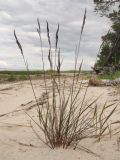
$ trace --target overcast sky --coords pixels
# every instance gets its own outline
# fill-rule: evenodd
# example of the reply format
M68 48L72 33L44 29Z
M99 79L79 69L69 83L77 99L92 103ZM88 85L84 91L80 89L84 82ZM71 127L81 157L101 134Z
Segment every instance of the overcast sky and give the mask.
M46 67L47 69L49 65L47 61L48 45L46 34L46 20L48 20L50 27L50 34L52 38L52 46L54 49L55 33L57 27L57 23L61 24L60 25L59 47L61 48L61 52L63 59L63 69L73 69L74 61L74 52L76 44L78 43L80 30L82 24L82 20L84 13L85 7L87 10L87 17L83 35L82 40L80 51L79 62L83 59L83 69L90 69L94 64L101 42L101 36L105 34L109 30L110 22L106 18L101 17L94 12L94 7L93 0L0 0L0 69L15 70L25 69L23 61L16 44L13 34L14 27L16 30L16 32L23 47L25 56L28 62L31 69L42 69L42 65L40 48L38 35L36 31L37 24L35 19L39 18L41 25L44 54Z

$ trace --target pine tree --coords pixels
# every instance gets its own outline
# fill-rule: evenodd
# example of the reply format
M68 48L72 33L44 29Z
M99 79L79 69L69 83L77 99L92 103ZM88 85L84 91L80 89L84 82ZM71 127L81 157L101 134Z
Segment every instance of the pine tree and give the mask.
M95 67L102 67L110 65L112 66L113 64L117 69L120 63L120 6L119 6L117 11L113 10L114 11L107 16L110 18L110 19L112 23L111 29L110 30L106 35L102 36L102 43L99 55L98 54L98 59L95 65Z

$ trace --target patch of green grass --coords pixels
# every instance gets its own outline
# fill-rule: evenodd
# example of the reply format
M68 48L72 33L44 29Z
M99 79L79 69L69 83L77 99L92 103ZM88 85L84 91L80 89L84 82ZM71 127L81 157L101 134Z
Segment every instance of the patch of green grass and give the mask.
M4 82L5 81L17 81L24 80L28 80L27 72L25 71L0 71L0 80ZM30 71L30 73L29 74L34 77L38 77L42 75L43 75L43 71ZM50 73L48 71L45 72Z
M8 77L8 81L12 82L17 80L17 76L16 76L13 74L12 74Z
M119 77L120 77L120 71L117 71L113 74L107 74L99 75L98 77L101 79L105 79L114 80Z
M15 74L13 75L26 75L27 73L27 71L0 71L0 74L4 75L8 74L7 75ZM45 73L41 70L37 71L29 71L30 76L31 75L41 74Z
M0 80L3 81L15 81L24 80L28 80L27 71L0 71ZM30 76L31 76L35 79L37 79L41 77L44 73L49 76L50 74L51 76L51 72L54 72L50 70L50 69L48 70L44 70L46 71L41 70L37 71L29 71ZM81 71L81 77L84 79L90 79L92 76L92 72L90 71ZM62 75L66 76L66 74L68 74L67 76L70 76L69 73L74 74L75 71L76 73L76 75L80 72L76 70L77 71L72 70L68 70L66 71L62 71L62 73L61 71ZM57 72L57 71L54 71L55 75L56 77L58 73Z
M18 81L19 80L25 81L23 80L28 80L28 76L26 75L19 75L18 77Z

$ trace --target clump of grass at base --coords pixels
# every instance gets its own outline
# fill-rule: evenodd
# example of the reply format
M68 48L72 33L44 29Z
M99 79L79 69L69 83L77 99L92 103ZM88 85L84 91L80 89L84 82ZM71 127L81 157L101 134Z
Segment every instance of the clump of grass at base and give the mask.
M79 54L80 44L85 23L86 17L86 12L85 10L79 41L77 48L75 52L75 65L74 69L73 78L71 78L71 83L68 87L67 81L66 83L66 78L61 79L61 67L62 63L60 50L58 47L58 43L59 23L58 25L55 37L56 38L55 45L55 52L51 51L51 42L50 31L48 21L47 24L47 35L49 47L48 52L48 59L50 66L50 73L51 77L49 80L52 86L50 96L48 90L46 74L45 70L45 66L41 34L41 29L39 20L37 20L38 26L37 32L38 32L40 42L40 46L42 55L42 60L44 75L44 80L45 94L47 95L46 102L40 104L36 96L34 87L31 78L29 74L29 67L24 55L22 47L16 35L15 30L14 33L15 38L18 46L20 50L27 70L27 74L29 78L32 89L36 103L38 118L37 120L33 119L29 113L26 113L30 118L34 124L32 128L34 132L40 140L48 146L53 149L55 148L62 147L66 149L72 146L75 150L78 146L80 141L85 138L94 137L98 138L100 140L105 133L110 133L109 120L114 113L117 106L112 107L114 104L107 105L106 103L103 107L98 107L96 104L97 99L89 102L86 98L88 87L86 87L83 97L80 100L80 96L82 88L82 81L79 81L81 71L82 61L79 65L79 70L76 77L77 65L79 64L77 63ZM43 139L39 133L39 130L43 132L44 137ZM105 111L111 108L109 107L113 108L107 112L107 115L105 115ZM38 126L36 131L35 126ZM58 76L56 76L56 70Z

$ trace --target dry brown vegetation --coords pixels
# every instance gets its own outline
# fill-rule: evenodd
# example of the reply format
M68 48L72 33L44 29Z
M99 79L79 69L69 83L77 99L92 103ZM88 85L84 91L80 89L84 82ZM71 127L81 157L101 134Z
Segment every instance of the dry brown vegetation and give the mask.
M89 86L102 86L103 83L102 80L97 78L98 77L94 77L90 79L89 80Z

